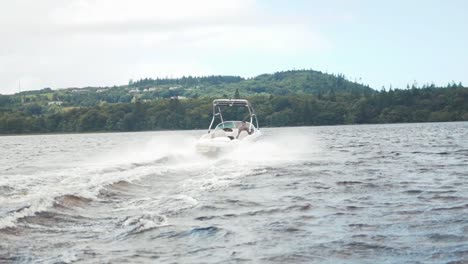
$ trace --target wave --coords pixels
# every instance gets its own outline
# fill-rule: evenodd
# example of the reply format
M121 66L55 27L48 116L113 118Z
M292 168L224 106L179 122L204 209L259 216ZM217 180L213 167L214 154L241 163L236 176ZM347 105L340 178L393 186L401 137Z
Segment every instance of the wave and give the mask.
M391 252L396 250L396 249L389 246L384 245L380 245L376 243L369 243L356 241L352 241L354 242L345 243L342 248L351 252L360 252L371 251L376 252L383 251L387 251ZM382 239L386 238L386 236L382 236Z
M446 211L459 210L463 210L468 209L468 204L464 204L464 205L455 206L451 207L439 207L431 209L431 211Z
M13 187L6 185L0 185L0 194L3 196L7 196L12 193L15 189Z
M363 182L359 181L340 181L336 182L337 185L344 186L352 185L363 184Z
M263 262L270 263L327 263L326 259L328 258L317 255L310 253L284 253L286 254L282 254L266 257L259 259Z
M67 194L69 195L65 195L55 198L55 202L53 207L57 209L67 209L82 208L88 205L92 202L92 199L76 195Z
M232 232L215 226L203 226L201 227L194 227L188 230L181 231L179 232L175 231L161 232L159 236L161 237L180 238L186 238L188 237L192 239L205 239L211 237L217 238L221 238L229 236Z
M10 211L5 216L0 219L0 230L3 229L13 228L17 227L17 223L20 219L22 223L31 224L51 225L55 223L67 221L68 218L80 218L82 217L75 212L76 209L85 207L91 203L92 199L87 198L76 195L68 194L52 198L43 198L31 203ZM70 211L74 211L71 215L66 213Z
M139 167L145 167L168 163L170 161L175 158L170 156L169 156L165 156L163 157L157 158L150 160L139 162L130 160L126 162L114 164L109 164L110 166L102 168L97 170L96 173L103 174L122 172L138 168Z
M12 228L16 227L16 223L18 219L21 219L26 217L35 215L35 214L46 210L52 207L54 202L53 199L42 198L30 204L21 207L8 213L4 217L0 218L0 230L7 228Z
M142 191L146 191L150 188L147 186L124 180L120 180L115 182L105 185L99 190L97 197L103 202L108 201L119 199L123 199L127 198L131 194L137 193L141 194Z
M65 171L42 173L30 182L21 184L28 184L32 186L27 191L9 198L3 198L2 205L7 207L10 206L17 208L9 211L4 214L0 215L0 229L15 226L17 221L26 217L33 216L38 213L47 211L52 209L60 211L74 210L88 206L94 200L98 199L99 191L115 183L117 187L122 182L122 178L130 178L129 181L137 179L145 175L144 173L127 171L124 173L107 172L105 170L97 170L93 168L84 169L72 168Z
M118 223L118 227L126 229L122 236L127 237L125 236L137 234L168 225L168 222L166 216L158 214L152 213L143 213L145 214L130 217L126 217Z
M451 202L449 201L463 200L463 197L457 196L445 195L447 196L441 195L434 195L434 196L429 198L429 200L437 200Z
M274 221L266 225L266 228L273 231L278 232L290 233L299 232L304 232L304 230L298 227L305 225L302 223L296 222L296 223L288 221L283 221L285 220L281 221Z
M15 186L29 186L27 191L19 193L11 198L6 196L16 190L9 185L0 184L1 205L9 210L0 210L0 229L17 226L18 221L27 217L32 217L42 212L51 213L69 213L89 206L93 201L106 202L114 202L116 197L120 200L125 199L130 195L141 195L141 191L148 191L147 186L136 184L138 180L149 176L162 175L170 169L183 171L190 169L192 165L203 159L180 151L174 151L168 147L162 152L153 149L141 156L139 149L135 148L128 152L120 152L115 156L105 154L100 157L95 157L90 161L84 162L63 168L35 173L33 177L26 177L22 175L7 175L10 179L15 179ZM165 199L174 206L163 209L169 213L176 213L181 210L195 206L197 201L191 197L181 195L177 196L171 195ZM154 148L154 143L149 145Z
M249 216L249 217L254 216L266 215L270 215L282 213L297 212L302 212L307 211L312 209L314 207L309 203L304 203L306 204L301 204L284 207L279 207L268 209L264 209L249 211L241 213L236 214L232 213L219 215L209 215L199 216L195 218L195 220L202 221L216 219L227 219L231 218ZM208 211L222 210L222 208L218 208L213 206L203 206L198 209ZM248 206L254 206L258 207L263 205L252 203L242 203L239 205L243 207Z
M444 242L442 243L449 242L461 242L465 241L465 237L463 236L451 234L447 234L433 233L435 234L431 234L427 235L430 240L437 242Z
M46 211L36 212L35 214L22 218L20 222L22 227L27 227L29 228L43 230L49 233L52 232L63 232L63 228L69 228L70 224L73 225L82 225L83 221L90 219L78 214L68 214L63 212L52 210L48 210Z
M412 195L415 195L423 193L425 191L416 189L410 189L412 190L406 190L402 192L404 193Z
M26 192L4 199L2 203L6 207L11 206L17 208L0 215L0 229L15 226L17 221L26 217L29 217L41 212L46 212L52 209L60 211L73 210L85 207L94 200L97 199L97 195L101 189L108 185L121 180L121 177L125 177L125 174L94 174L95 170L88 169L80 173L77 169L73 168L68 170L54 173L50 172L39 175L28 184L32 186Z
M166 215L176 215L180 213L185 210L195 207L199 203L198 200L190 196L181 194L176 194L178 195L172 195L168 197L166 197L160 201L159 200L160 206L160 211Z
M191 229L189 232L190 235L194 235L198 236L202 235L205 236L210 236L215 234L221 230L220 228L213 226L209 226L205 227L200 227Z

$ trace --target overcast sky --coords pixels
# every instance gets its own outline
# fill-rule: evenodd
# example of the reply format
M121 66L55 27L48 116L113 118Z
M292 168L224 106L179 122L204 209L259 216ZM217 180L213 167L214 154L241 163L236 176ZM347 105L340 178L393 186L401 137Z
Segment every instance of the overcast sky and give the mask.
M284 70L310 68L331 73L343 73L350 79L365 83L378 90L383 86L404 87L415 80L420 84L426 83L445 84L452 81L468 83L468 1L459 0L391 1L359 0L305 1L243 0L173 0L167 1L145 0L0 0L0 94L16 93L21 82L21 90L74 87L119 85L128 83L129 79L152 77L179 77L185 75L238 75L247 77Z

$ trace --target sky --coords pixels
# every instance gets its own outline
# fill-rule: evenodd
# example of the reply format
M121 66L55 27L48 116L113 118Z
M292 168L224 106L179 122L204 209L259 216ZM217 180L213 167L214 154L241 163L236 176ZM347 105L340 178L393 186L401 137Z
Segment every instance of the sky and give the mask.
M404 87L415 82L419 85L430 83L444 85L453 81L468 85L468 0L415 0L411 1L337 0L324 1L306 0L225 0L130 0L0 0L0 95L50 87L54 89L74 87L123 85L131 79L211 75L236 75L244 77L253 77L260 74L295 69L312 69L329 73L344 74L348 79L369 85L374 89Z

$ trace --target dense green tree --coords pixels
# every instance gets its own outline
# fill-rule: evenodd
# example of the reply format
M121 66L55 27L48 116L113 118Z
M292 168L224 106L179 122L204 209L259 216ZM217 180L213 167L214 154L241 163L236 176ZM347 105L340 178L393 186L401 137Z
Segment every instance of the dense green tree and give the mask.
M237 88L236 88L234 96L235 99L240 99L241 98L239 93L239 89Z
M98 110L100 109L91 109L88 111L79 118L79 124L78 122L79 131L103 131L105 127L107 119L107 118L103 113Z
M41 106L36 103L34 103L26 106L26 113L30 115L41 115L43 110Z
M0 107L4 107L10 104L12 101L10 96L2 95L0 93Z

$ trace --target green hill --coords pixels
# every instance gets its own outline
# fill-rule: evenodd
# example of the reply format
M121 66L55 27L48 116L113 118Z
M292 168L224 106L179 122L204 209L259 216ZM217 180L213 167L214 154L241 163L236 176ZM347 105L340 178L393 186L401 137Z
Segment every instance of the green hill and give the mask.
M215 98L224 97L233 98L236 94L251 101L257 112L261 126L331 125L342 124L418 122L468 121L468 89L461 84L452 83L445 87L436 87L432 85L402 89L376 91L364 85L349 81L341 75L334 75L308 70L265 74L247 79L236 76L185 77L174 79L145 79L131 82L127 85L108 87L91 87L54 90L47 88L41 90L24 92L13 95L0 95L0 134L17 133L81 132L102 131L138 131L145 130L205 128L209 124L211 117L211 101Z
M213 97L232 97L237 89L242 96L265 95L287 95L320 94L343 91L355 93L373 93L372 89L368 86L349 81L342 75L334 75L311 70L289 71L279 72L272 74L263 74L256 77L247 79L237 76L215 76L171 78L157 79L147 78L135 81L130 80L128 85L108 87L96 87L72 88L53 90L49 88L33 91L28 91L9 96L0 96L0 107L16 107L33 103L43 106L59 103L62 107L94 106L104 103L129 103L134 99L144 100L145 102L167 98L179 97L184 98Z
M247 79L236 76L184 77L177 79L145 79L130 83L130 87L134 87L140 89L161 88L161 91L156 94L163 98L176 95L188 97L208 96L211 97L228 97L233 95L236 89L243 95L248 96L257 94L280 95L303 94L316 94L331 91L367 92L369 93L373 91L369 86L349 81L342 75L333 75L311 70L296 70L292 71L277 72L273 74L263 74L253 78ZM165 86L172 86L174 92L167 91Z

